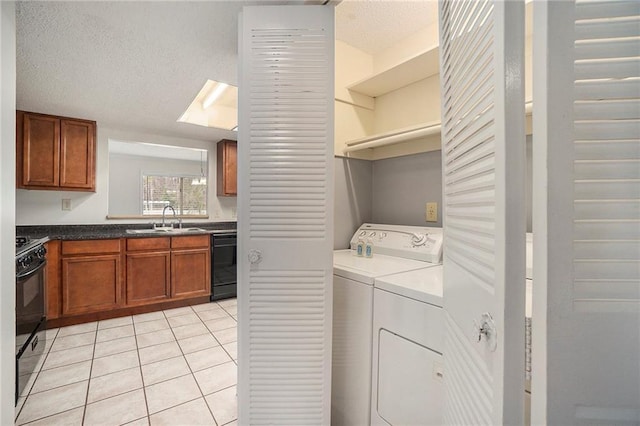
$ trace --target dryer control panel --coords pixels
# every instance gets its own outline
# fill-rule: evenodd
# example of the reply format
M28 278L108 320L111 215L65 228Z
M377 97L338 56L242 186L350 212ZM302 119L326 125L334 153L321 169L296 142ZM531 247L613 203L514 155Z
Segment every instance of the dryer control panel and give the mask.
M443 235L442 228L395 225L373 224L365 223L355 232L350 242L351 249L355 250L359 240L366 242L371 241L375 247L374 252L376 253L434 263L440 263L442 256Z

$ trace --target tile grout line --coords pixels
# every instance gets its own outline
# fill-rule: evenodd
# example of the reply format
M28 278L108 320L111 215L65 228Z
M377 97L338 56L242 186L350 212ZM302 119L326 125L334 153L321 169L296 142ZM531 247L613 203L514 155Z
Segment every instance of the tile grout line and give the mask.
M135 332L136 328L135 327L135 322L132 315L132 320L134 333L134 337L136 346L136 352L139 364L138 365L142 384L142 388L146 411L147 415L146 414L147 423L149 424L151 423L150 418L150 412L146 394L145 378L142 369L142 365L140 357L140 352L139 354L140 349L138 345L138 336Z
M83 409L83 414L82 421L84 425L88 403L88 396L91 383L94 360L126 352L129 351L124 351L106 355L96 358L96 345L99 343L104 343L124 338L133 337L136 345L136 352L139 364L138 366L142 380L142 386L147 412L146 418L149 423L151 414L149 411L144 381L144 377L142 374L142 365L139 352L141 348L138 345L138 335L135 331L135 322L132 315L130 317L133 330L133 336L122 336L100 342L97 341L100 321L96 321L96 327L94 330L93 349L89 373L89 377L87 381L87 388L85 396L85 403ZM88 345L83 345L72 347L58 351L51 351L56 340L81 334L85 334L89 332L82 332L74 334L62 336L58 336L61 328L58 328L53 337L52 342L47 351L38 371L38 373L25 397L25 399L14 419L17 420L25 406L28 398L32 395L32 390L39 376L42 371L48 371L57 368L65 367L79 363L89 361L89 360L78 361L44 370L44 366L50 354L64 350L72 350L84 346L90 346ZM192 400L183 403L176 406L167 408L157 412L159 413L196 400L201 398L205 399L208 410L212 416L216 425L218 424L209 405L206 401L205 395L195 377L195 373L186 359L186 355L178 342L177 336L174 332L168 317L164 311L160 311L168 324L174 339L173 341L177 344L181 354L186 363L190 373L188 373L177 377L184 377L190 374L193 377L200 392L200 396ZM218 339L204 322L204 320L200 317L199 312L194 310L192 306L189 306L190 310L183 313L185 314L171 316L173 317L177 317L194 313L198 319L200 323L204 325L208 332L208 333L202 335L210 334L231 360L233 362L237 365L237 362ZM31 421L36 421L64 413L81 408L80 406L66 410L37 419ZM224 307L216 303L216 305L224 311L226 315L233 318L237 325L237 319L232 316ZM211 395L238 385L236 384L218 390L207 395ZM106 330L121 327L125 327L130 324L124 324L119 326L108 327L101 330ZM122 395L132 391L128 391L115 395L111 395L107 398L100 399L100 401L116 396ZM70 384L67 384L45 390L46 391L36 392L35 394L55 389ZM169 342L156 343L158 344L150 345L145 347L151 347L169 343ZM171 378L155 383L153 385L172 380L176 378ZM142 335L158 331L166 330L165 328L160 330L155 330L144 333ZM198 322L191 324L186 324L175 327L180 327L198 324ZM118 371L132 370L136 367L132 367L128 369L120 370ZM136 421L145 417L141 417L131 421ZM237 420L232 420L224 425L231 423ZM178 358L179 356L167 358L167 359ZM200 336L200 335L186 337L189 338ZM108 373L109 374L117 373L119 371ZM232 327L216 331L226 330ZM229 342L224 344L230 344L235 342ZM142 321L142 323L148 322L150 321ZM217 364L215 365L220 365L225 363ZM159 362L164 360L154 361Z
M237 366L238 364L236 359L234 359L224 346L224 344L220 342L216 336L215 337L214 331L209 330L211 334L216 341L219 345ZM213 302L216 303L228 316L232 317L224 307L217 302ZM234 320L236 324L235 329L236 327L236 335L237 333L237 320L234 319ZM228 330L226 329L233 328L234 327L230 327L225 329L219 330L215 330L217 331ZM225 344L235 343L233 342L229 342ZM237 336L236 338L236 345L237 343ZM209 328L205 324L205 327Z
M36 376L24 397L25 399L17 413L14 418L14 423L16 423L26 404L28 399L31 395L31 391L35 385L36 382L41 373L45 363L47 359L59 332L59 327L54 336L51 344L46 352L47 353L43 353L44 359L41 366L36 375ZM19 400L22 395L18 395ZM45 347L46 349L46 342ZM45 331L46 334L46 328Z
M98 321L96 321L96 327L93 347L93 351L91 360L91 364L89 372L89 377L87 382L87 386L84 406L83 408L82 423L80 424L84 425L85 423L86 412L88 403L88 397L91 383L91 379L93 368L94 361L95 357L95 353L97 341L98 331Z
M178 342L178 347L182 355L182 356L186 363L188 368L191 373L191 375L197 386L201 396L197 399L201 398L203 399L207 408L213 419L215 426L219 426L212 411L207 402L205 396L199 383L195 376L194 372L186 358L186 356L182 348ZM196 311L191 308L203 325L208 329ZM173 328L170 329L175 338L176 337L173 331ZM176 342L178 341L177 337ZM214 338L215 340L215 335Z

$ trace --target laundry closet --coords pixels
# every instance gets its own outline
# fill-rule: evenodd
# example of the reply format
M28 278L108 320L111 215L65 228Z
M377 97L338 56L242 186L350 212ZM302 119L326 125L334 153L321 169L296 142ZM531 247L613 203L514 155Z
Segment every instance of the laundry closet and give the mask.
M426 221L444 219L442 324L442 367L431 370L443 380L443 424L522 424L525 417L526 334L532 335L532 424L636 424L640 414L638 360L638 199L638 54L640 5L636 2L509 2L491 1L461 2L439 1L442 33L438 37L435 23L381 54L368 54L342 40L327 40L334 32L331 12L322 9L268 16L285 25L277 29L254 14L244 15L241 82L258 96L240 95L239 139L239 158L252 166L239 175L239 221L248 227L239 233L239 271L245 287L239 297L239 315L249 319L239 329L239 352L251 355L240 368L239 387L240 422L296 423L303 416L308 423L327 424L331 417L331 353L342 318L335 311L333 276L338 275L330 247L356 257L355 265L400 252L385 251L394 239L412 253L435 241ZM407 370L392 378L374 375L375 355L372 351L368 395L364 394L364 425L379 416L391 425L403 422L374 388L384 383L402 387L411 377ZM534 234L532 331L527 334L525 316L528 209ZM376 317L375 290L411 299L411 292L380 274L369 278L373 283L372 325ZM277 50L305 64L275 60L263 49L277 40ZM409 349L393 336L371 329L372 348L383 339ZM532 50L527 35L535 25L525 25L525 12L533 6L536 23ZM532 183L527 191L527 134L531 134ZM282 115L296 128L282 136ZM537 78L533 111L531 76ZM414 226L426 229L392 229L388 226ZM370 256L357 256L363 245ZM378 349L378 364L387 355Z
M442 309L442 266L424 267L441 264L441 257L423 265L421 270L407 262L405 274L383 266L388 258L382 254L377 260L361 261L348 258L348 249L357 250L358 238L369 229L376 235L391 233L384 225L407 227L406 232L440 234L442 225L442 189L441 114L438 23L434 22L383 51L367 53L341 40L336 40L335 170L334 289L334 335L332 424L439 424L442 420L442 396L444 320ZM531 345L532 165L531 108L531 80L526 80L526 169L527 277L526 342L526 396L526 410L530 405ZM528 25L525 56L526 69L530 74L531 58L531 26ZM357 271L370 277L374 289L369 296L367 285L348 285L350 278L366 283L368 278L357 278ZM380 250L375 249L378 240L373 236L374 253L387 254L392 243L380 239ZM358 345L365 347L366 333L372 334L368 344L371 349L358 351ZM435 218L428 214L434 203L437 207ZM411 331L410 323L422 332ZM372 311L360 311L370 304ZM526 17L531 20L531 6Z

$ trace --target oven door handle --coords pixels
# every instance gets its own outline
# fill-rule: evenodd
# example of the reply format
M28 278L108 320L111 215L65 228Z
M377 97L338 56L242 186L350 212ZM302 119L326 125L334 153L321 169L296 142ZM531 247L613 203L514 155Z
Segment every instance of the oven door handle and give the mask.
M22 280L28 278L33 275L40 271L46 264L46 260L45 260L32 270L26 273L22 274L17 274L16 277L17 280Z
M213 246L214 248L231 247L235 247L238 245L235 242L234 243L224 244L214 244Z

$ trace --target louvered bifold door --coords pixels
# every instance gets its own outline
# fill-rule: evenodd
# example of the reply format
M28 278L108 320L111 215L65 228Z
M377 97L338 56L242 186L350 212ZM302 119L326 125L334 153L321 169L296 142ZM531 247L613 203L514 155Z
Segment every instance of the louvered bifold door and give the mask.
M244 8L240 19L238 173L238 214L239 398L239 423L245 425L325 425L330 423L333 230L334 22L333 6L257 6Z
M440 1L440 52L442 107L442 138L444 209L444 306L446 323L444 357L444 423L461 425L522 424L524 399L524 244L525 232L524 165L525 153L523 71L524 29L524 3L513 1L446 1Z
M532 383L532 421L536 424L640 425L640 1L581 1L549 2L534 2L534 110L533 114L534 190L533 228L534 232Z

